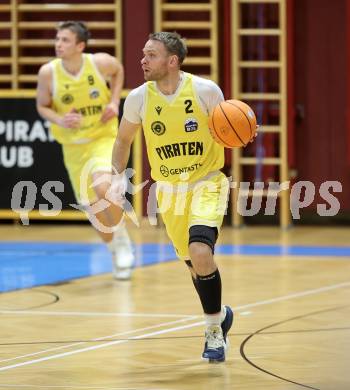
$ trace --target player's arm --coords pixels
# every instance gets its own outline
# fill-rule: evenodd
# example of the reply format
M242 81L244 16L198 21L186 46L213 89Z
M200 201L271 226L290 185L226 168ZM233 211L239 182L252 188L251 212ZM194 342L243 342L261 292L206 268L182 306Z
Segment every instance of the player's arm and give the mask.
M140 114L142 110L143 100L143 91L142 86L131 91L124 102L124 110L122 119L118 130L118 134L113 148L112 159L112 180L111 191L117 199L123 197L126 190L125 182L123 174L127 166L130 154L131 146L137 132L141 127L142 118Z
M122 221L124 210L125 194L127 190L127 179L124 173L130 154L131 146L137 131L140 127L140 124L131 123L123 117L120 124L117 137L113 147L112 158L112 178L110 187L108 191L107 199L119 207L119 209L116 209L117 213L115 216L118 224Z
M51 91L52 87L52 72L49 65L45 63L40 69L38 75L38 81L36 95L36 104L37 110L41 117L49 121L54 123L61 124L61 116L56 113L51 107L52 103Z
M123 204L125 193L127 189L127 181L124 172L127 166L130 154L131 146L137 131L140 127L140 124L135 124L130 122L123 117L120 124L117 137L113 147L112 158L112 177L111 186L109 192L109 196L112 201L119 205Z
M78 128L80 124L81 119L81 115L76 112L72 112L67 114L63 116L58 113L52 109L52 72L51 68L49 64L44 64L40 69L38 75L38 81L36 95L36 104L37 110L40 116L47 120L60 126L66 128Z
M101 119L104 123L116 116L117 116L119 111L120 97L124 81L124 70L122 65L118 59L106 53L96 53L94 56L94 60L96 65L100 72L103 76L108 82L110 87L111 93L111 99L109 103L103 113Z
M205 80L205 81L201 86L201 88L200 93L201 93L206 104L207 111L208 113L212 112L216 105L220 103L224 100L224 96L222 91L218 85L212 81L210 80Z
M114 169L117 173L122 173L126 169L130 154L131 146L137 132L141 125L130 122L123 117L120 124L118 131L118 135L114 144L112 158L112 165Z

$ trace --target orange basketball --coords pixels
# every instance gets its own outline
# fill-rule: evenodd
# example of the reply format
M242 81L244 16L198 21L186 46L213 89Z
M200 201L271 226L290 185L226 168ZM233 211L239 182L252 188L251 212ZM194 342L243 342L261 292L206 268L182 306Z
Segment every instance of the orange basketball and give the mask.
M214 109L210 115L208 124L212 136L216 142L228 148L239 147L245 146L254 138L256 131L256 118L252 109L245 103L239 100L227 100L218 104Z

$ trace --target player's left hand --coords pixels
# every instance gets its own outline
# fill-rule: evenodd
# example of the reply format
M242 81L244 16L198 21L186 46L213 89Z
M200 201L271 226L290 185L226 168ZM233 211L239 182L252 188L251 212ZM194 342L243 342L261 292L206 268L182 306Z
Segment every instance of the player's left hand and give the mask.
M118 173L115 171L111 176L111 183L110 187L107 191L106 195L106 199L110 201L112 203L122 208L125 202L125 194L127 190L127 181L126 177L124 173Z
M114 102L110 102L106 107L101 117L101 122L104 123L108 122L108 121L117 116L118 116L119 110L119 103Z
M260 125L257 124L256 127L256 131L254 135L250 141L251 143L255 141L255 137L256 138L258 134L258 130L260 126Z

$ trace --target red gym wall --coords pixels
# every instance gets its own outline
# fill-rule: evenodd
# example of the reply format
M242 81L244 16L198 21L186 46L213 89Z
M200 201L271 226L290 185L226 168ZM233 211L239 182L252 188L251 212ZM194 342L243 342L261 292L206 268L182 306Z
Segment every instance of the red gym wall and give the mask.
M350 120L345 119L347 113L350 119L348 104L350 97L350 77L347 77L350 59L350 51L346 48L350 40L350 27L347 22L350 18L350 0L286 0L288 13L288 58L289 68L288 77L289 99L288 142L290 167L296 174L295 180L309 180L315 184L317 192L321 183L327 180L341 181L343 188L342 194L335 194L340 201L342 211L350 211L350 127ZM141 52L147 35L153 30L153 0L128 0L124 5L124 57L123 61L127 71L126 88L132 88L143 81L140 66ZM227 98L231 94L230 65L230 31L229 18L230 0L223 0L218 3L222 22L220 34L224 37L219 44L226 46L221 52L220 75L220 84ZM319 194L309 209L316 210L317 203L325 203ZM150 171L146 163L145 176Z
M126 70L125 88L133 88L144 82L143 75L140 63L142 56L142 50L148 36L153 30L153 0L128 0L123 2L123 63Z
M349 70L349 46L350 30L348 26L350 18L350 0L295 0L294 19L295 36L294 43L295 60L294 65L294 80L296 116L295 121L295 167L297 171L297 180L310 180L319 188L320 183L329 180L339 180L344 188L341 194L335 194L341 203L341 211L350 211L350 145L347 141L350 133L350 126L345 114L348 112L350 85L348 76ZM314 203L313 207L320 200L319 196Z

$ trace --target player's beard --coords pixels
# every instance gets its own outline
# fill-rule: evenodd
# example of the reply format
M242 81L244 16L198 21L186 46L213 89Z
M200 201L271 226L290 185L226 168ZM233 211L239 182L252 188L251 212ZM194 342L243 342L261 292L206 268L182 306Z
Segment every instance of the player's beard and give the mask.
M164 78L168 75L168 70L165 68L160 68L162 69L155 70L148 72L144 72L144 77L146 81L158 81Z

